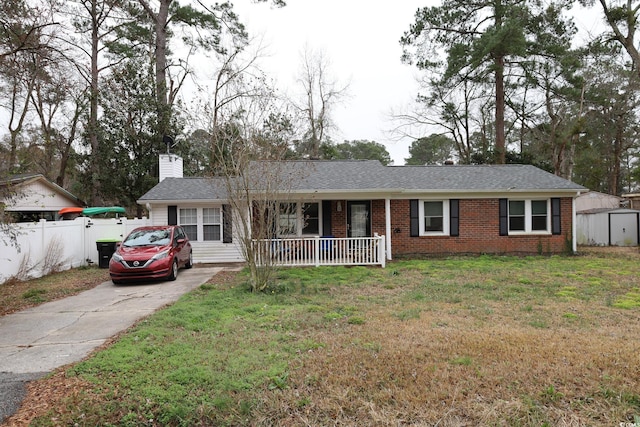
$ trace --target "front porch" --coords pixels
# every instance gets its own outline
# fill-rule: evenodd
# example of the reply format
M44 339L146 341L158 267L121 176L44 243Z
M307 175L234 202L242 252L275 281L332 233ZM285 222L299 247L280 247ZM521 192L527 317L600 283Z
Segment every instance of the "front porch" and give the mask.
M375 235L371 237L360 237L338 238L333 237L285 238L253 240L253 250L258 265L291 266L323 266L354 265L379 265L384 268L386 264L386 250L385 236Z

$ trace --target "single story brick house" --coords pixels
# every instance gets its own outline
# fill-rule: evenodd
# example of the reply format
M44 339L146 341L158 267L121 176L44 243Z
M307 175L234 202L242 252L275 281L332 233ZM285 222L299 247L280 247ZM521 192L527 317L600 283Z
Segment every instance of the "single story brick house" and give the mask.
M588 189L530 165L383 166L379 161L351 161L289 161L285 163L288 170L296 172L287 189L285 204L290 208L279 217L278 239L297 239L305 242L312 238L355 239L376 236L383 237L383 256L388 260L400 256L429 256L451 254L528 254L576 251L575 218L575 198ZM242 261L241 253L232 236L233 225L223 178L191 178L178 176L166 178L139 199L138 203L146 206L153 224L177 223L186 228L194 246L194 259L198 262L219 262ZM258 169L270 163L257 161L251 167Z

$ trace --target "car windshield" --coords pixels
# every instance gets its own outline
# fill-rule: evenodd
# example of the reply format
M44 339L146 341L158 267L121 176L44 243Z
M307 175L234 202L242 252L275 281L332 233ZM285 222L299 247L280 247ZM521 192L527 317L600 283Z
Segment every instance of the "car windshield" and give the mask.
M146 229L144 230L135 230L129 235L123 243L124 246L132 247L133 246L147 246L151 245L156 246L162 246L170 244L171 231L167 229Z

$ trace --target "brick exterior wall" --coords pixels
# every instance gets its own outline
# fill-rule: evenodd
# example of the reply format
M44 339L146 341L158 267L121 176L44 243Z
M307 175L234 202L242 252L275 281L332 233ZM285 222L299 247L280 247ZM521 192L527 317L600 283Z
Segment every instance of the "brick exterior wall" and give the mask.
M326 230L323 230L324 235L332 235L335 237L347 237L347 229L346 227L347 223L346 217L347 209L345 200L340 200L341 211L337 211L337 207L338 201L333 200L331 204L331 226L332 230L328 234ZM323 212L323 216L327 213Z
M572 197L561 198L561 235L521 235L499 236L499 199L459 199L459 236L428 236L410 237L410 200L391 200L391 241L393 256L421 256L455 254L480 254L484 253L499 254L543 254L564 253L567 249L567 243L572 239ZM385 222L385 200L371 200L371 219L372 233L386 235ZM336 237L346 237L346 201L341 200L342 211L337 211L337 201L332 201L332 235Z

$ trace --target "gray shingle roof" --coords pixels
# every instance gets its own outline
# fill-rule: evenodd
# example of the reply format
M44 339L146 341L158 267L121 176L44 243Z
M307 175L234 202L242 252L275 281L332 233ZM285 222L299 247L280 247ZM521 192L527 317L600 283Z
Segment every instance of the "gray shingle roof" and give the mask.
M468 191L512 191L569 190L582 191L586 188L530 165L457 165L435 166L383 166L379 161L303 161L287 162L295 179L292 190L346 190L393 190L436 191L441 190Z
M416 190L482 190L486 191L499 190L522 190L526 191L545 190L571 190L582 191L586 188L560 177L530 165L448 165L444 166L417 166L391 167L392 180L402 188Z
M287 190L298 192L343 192L364 191L395 192L466 191L473 192L528 191L564 191L571 192L586 191L584 187L530 165L457 165L435 166L383 166L379 161L371 160L317 161L253 162L250 167L260 183L260 170L268 170L262 177L278 175L280 180L287 183ZM228 198L224 178L217 178L167 178L140 198L140 202L163 200L207 200L216 199L223 200Z
M186 177L184 178L166 178L138 199L139 202L161 201L198 200L224 200L228 199L225 181L223 178L204 178Z

